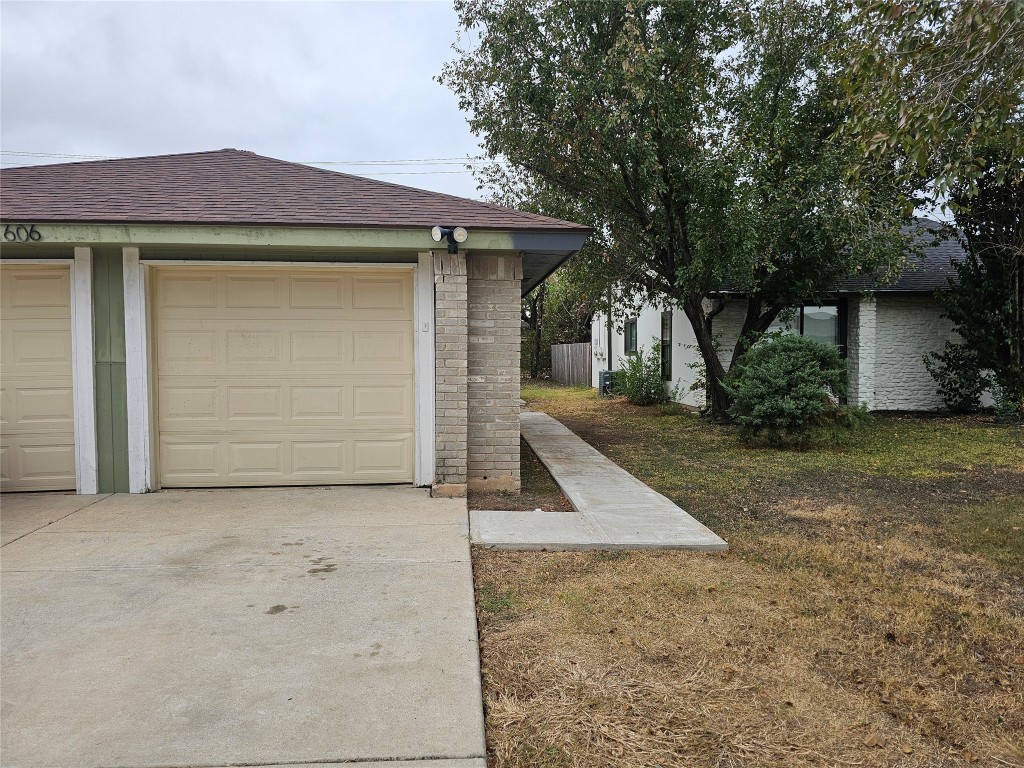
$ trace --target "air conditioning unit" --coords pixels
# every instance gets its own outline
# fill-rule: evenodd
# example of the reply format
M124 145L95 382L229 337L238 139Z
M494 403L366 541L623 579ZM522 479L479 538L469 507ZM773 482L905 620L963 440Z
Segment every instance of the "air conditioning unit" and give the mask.
M604 397L611 396L614 392L614 372L609 370L603 370L599 372L599 383L598 385L599 395Z

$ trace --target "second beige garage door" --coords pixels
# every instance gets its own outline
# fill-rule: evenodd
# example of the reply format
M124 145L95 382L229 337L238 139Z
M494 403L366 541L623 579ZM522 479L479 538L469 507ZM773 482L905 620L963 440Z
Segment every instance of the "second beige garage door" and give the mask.
M412 271L328 268L159 267L154 271L153 312L159 441L158 476L163 487L290 485L412 482L414 449L413 303Z
M68 265L5 265L0 270L0 435L0 491L74 490L76 485L74 443L71 332L70 269Z

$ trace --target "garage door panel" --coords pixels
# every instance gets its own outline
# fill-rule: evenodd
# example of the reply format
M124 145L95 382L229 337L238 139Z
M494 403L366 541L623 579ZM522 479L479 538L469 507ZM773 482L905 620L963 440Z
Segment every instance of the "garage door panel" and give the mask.
M16 421L8 422L8 427L23 427L34 431L43 430L57 430L65 432L73 429L73 392L71 387L60 385L64 382L55 382L49 386L42 382L34 387L17 387L14 392Z
M346 351L351 346L345 341L351 334L340 331L323 330L315 331L302 330L289 332L289 363L317 363L323 365L333 364L340 368L344 366L347 358Z
M10 278L2 300L9 308L9 317L15 318L22 314L32 318L50 317L61 318L70 316L69 293L70 286L69 269L64 267L48 268L32 268L24 270L16 265L5 269L17 270L10 274Z
M266 276L248 275L246 276L226 276L225 281L225 301L226 307L236 309L254 308L265 309L283 309L287 307L282 305L282 276Z
M192 386L185 377L169 377L161 381L159 392L159 419L162 433L191 432L197 429L275 428L286 421L295 429L329 424L332 429L364 428L367 420L381 425L411 426L414 416L414 386L409 377L380 375L368 384L335 384L331 377L320 377L299 385L286 381L276 382L269 377L261 377L265 385L251 385L252 379L237 379L228 384ZM359 377L349 377L350 382L360 381Z
M172 328L164 327L157 333L156 357L159 370L167 374L194 372L200 365L212 374L254 370L262 374L291 371L296 364L316 363L318 373L330 371L338 374L399 372L408 374L413 362L414 348L411 323L394 321L367 322L339 321L334 328L310 328L310 324L320 320L269 322L265 320L224 323L221 329L210 329L211 321L180 320Z
M282 386L227 386L226 390L227 410L226 418L230 422L260 420L283 421L289 416L283 409Z
M160 471L165 484L171 485L186 481L189 485L214 484L220 481L221 475L220 466L221 442L215 438L206 440L196 439L175 439L161 438L160 447Z
M340 276L290 276L289 281L289 306L293 309L344 309L347 293L347 280Z
M407 290L407 279L405 275L393 276L376 275L372 276L356 276L352 278L353 297L352 310L370 310L376 316L383 310L390 310L401 317L411 319L412 306L411 299L411 292Z
M5 436L0 447L0 480L5 491L48 490L69 490L75 488L74 439L64 433L55 435Z
M163 436L160 443L161 475L166 485L182 487L215 487L227 485L292 485L396 482L395 477L404 477L412 472L414 437L413 432L367 431L344 433L326 433L321 430L319 434L294 433L283 437L278 433L261 436L259 432L248 436L207 434L194 436L190 439L169 435Z
M311 478L315 480L330 476L343 477L350 474L348 470L351 464L346 455L347 444L344 440L334 439L306 440L296 439L291 442L291 452L292 474L300 479Z
M282 356L283 346L280 331L266 330L229 330L225 335L226 350L225 355L225 362L229 369L240 363L245 364L256 362L262 364L282 364L288 359Z
M333 423L348 419L351 410L346 408L347 397L352 388L338 385L303 386L290 386L290 415L293 422L306 422L321 423L326 420Z
M353 386L352 391L352 417L357 420L367 420L382 421L399 420L407 423L412 417L413 397L412 387L408 385L380 385L376 386Z
M205 308L215 308L217 304L218 282L215 275L203 275L190 274L186 275L167 275L161 280L157 293L157 307L198 309Z
M192 486L383 482L411 482L414 451L414 397L411 272L318 269L290 271L273 268L221 267L219 274L202 267L198 272L216 306L198 308L171 301L186 292L164 282L188 284L193 275L183 268L157 269L155 320L161 484L168 486Z
M74 405L72 382L70 287L70 267L63 265L4 265L0 275L0 430L1 453L0 488L6 491L31 490L70 490L75 488Z
M410 472L411 454L411 435L405 439L366 439L354 441L354 461L353 474L368 480L376 476L389 476L395 473Z

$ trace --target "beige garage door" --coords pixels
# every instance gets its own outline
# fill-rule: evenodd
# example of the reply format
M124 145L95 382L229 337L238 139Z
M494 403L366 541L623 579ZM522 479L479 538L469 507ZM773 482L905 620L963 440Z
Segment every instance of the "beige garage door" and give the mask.
M153 284L155 364L158 384L159 480L164 487L285 485L412 482L414 447L413 304L412 271L327 268L163 267L156 269Z
M75 476L71 340L70 267L64 265L4 266L0 267L0 427L0 489L7 491L50 490L75 490Z

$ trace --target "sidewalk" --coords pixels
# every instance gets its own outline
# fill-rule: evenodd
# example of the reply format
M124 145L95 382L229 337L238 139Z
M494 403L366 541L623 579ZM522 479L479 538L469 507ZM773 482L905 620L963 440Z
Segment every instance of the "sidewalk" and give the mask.
M524 411L520 416L521 434L551 474L576 511L572 513L519 511L470 511L472 542L499 548L525 550L665 549L724 550L729 547L725 541L670 501L612 462L553 418L540 412Z

